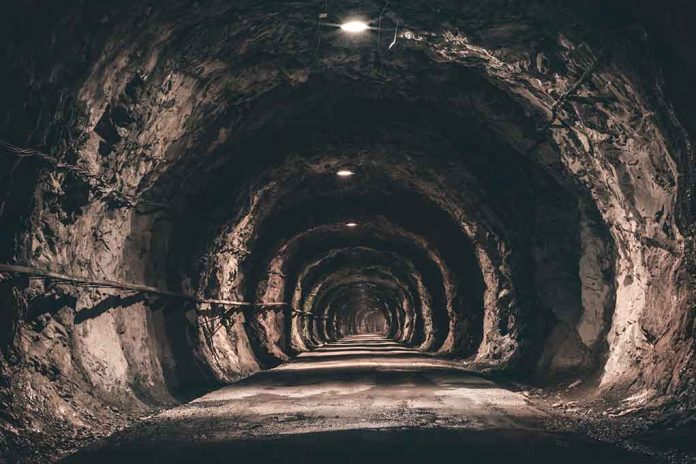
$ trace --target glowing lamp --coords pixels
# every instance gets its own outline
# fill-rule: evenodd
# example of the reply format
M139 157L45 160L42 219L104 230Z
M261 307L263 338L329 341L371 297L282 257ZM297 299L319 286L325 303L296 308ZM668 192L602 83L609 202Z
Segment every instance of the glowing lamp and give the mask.
M346 226L347 227L352 228L357 227L358 224L354 222L349 222L345 224Z
M351 33L357 33L362 32L369 29L369 25L362 21L356 20L352 20L342 24L340 27L342 30Z
M336 174L340 177L349 177L355 174L354 173L354 172L348 169L342 169L336 172Z

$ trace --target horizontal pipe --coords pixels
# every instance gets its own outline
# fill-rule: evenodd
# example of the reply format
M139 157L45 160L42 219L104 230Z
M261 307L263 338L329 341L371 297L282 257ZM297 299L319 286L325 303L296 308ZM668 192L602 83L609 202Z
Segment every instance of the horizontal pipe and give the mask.
M155 294L168 297L183 299L202 304L214 304L228 306L258 306L262 307L271 306L281 306L287 304L283 302L254 303L250 302L200 298L195 296L163 290L153 287L137 284L127 283L109 280L92 279L57 273L27 266L4 264L0 263L0 272L4 272L27 275L33 277L41 277L66 282L98 287L123 289L143 293Z
M328 320L328 317L322 316L317 316L315 315L311 312L306 312L293 309L291 312L299 316L304 316L309 317L315 319L323 319Z

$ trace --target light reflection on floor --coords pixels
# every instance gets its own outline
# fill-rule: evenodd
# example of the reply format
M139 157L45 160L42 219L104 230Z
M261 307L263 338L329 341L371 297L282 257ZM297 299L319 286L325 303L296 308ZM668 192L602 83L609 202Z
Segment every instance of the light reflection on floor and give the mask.
M167 462L235 462L240 459L253 462L326 462L391 462L400 464L441 460L445 462L503 462L527 454L536 461L564 459L564 464L579 462L648 462L619 450L574 436L547 433L543 428L547 416L520 394L508 390L447 360L401 346L380 336L371 335L350 337L301 355L289 363L212 392L194 401L163 413L144 423L109 440L100 448L82 453L65 462ZM595 460L602 453L612 461Z

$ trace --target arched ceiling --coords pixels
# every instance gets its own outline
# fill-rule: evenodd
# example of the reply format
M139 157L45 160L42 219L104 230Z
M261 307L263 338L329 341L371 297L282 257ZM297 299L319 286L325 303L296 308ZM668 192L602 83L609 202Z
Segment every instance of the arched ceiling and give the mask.
M669 372L690 362L693 321L690 311L693 151L681 104L669 101L665 84L681 78L662 74L653 47L673 35L649 37L650 25L635 24L651 9L621 7L623 2L583 2L567 5L544 1L328 2L177 1L166 2L102 2L71 7L54 5L55 17L42 32L31 20L31 4L19 5L18 20L0 35L14 46L2 58L13 71L4 92L8 104L0 110L0 132L10 143L42 152L1 161L0 221L1 259L73 274L137 282L192 296L197 305L167 302L175 311L143 317L148 331L162 340L172 378L202 376L220 381L237 378L344 335L375 327L407 345L440 355L458 356L507 373L548 378L580 371L594 373L602 387L662 391L684 388ZM373 28L353 36L335 26L354 15L370 19ZM100 295L63 288L81 305L96 306ZM201 299L246 302L231 309ZM102 329L115 341L122 335L115 326Z

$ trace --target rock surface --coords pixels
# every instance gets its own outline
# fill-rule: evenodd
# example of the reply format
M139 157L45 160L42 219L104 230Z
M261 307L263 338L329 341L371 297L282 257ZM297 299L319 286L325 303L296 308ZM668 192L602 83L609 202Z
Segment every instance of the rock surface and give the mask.
M696 68L685 0L670 8L655 2L588 1L573 5L497 0L380 3L371 1L341 3L224 1L112 2L40 5L18 0L1 20L0 163L0 261L85 278L147 285L182 298L3 272L0 280L0 453L18 462L45 462L86 436L107 434L144 415L187 401L205 391L273 367L308 349L370 327L420 351L460 360L488 374L542 387L582 379L584 400L640 412L655 409L671 421L686 421L696 402L693 170L696 96L692 90ZM377 29L352 37L331 26L355 14L371 18ZM256 305L231 306L202 300L245 301ZM352 169L354 176L337 178L339 169Z

